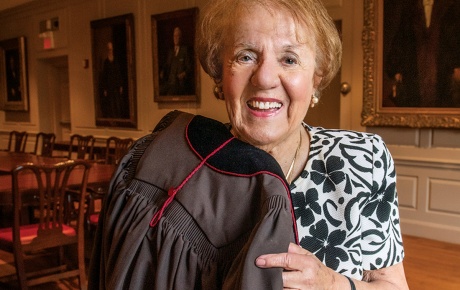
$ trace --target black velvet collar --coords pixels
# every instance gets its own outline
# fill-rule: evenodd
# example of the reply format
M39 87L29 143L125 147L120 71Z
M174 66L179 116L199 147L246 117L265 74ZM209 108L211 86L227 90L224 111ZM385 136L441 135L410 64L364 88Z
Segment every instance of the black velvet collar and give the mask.
M264 171L278 176L284 179L284 175L277 161L268 153L249 144L235 138L210 158L207 163L217 170L238 175L253 175ZM187 138L190 145L195 152L203 159L213 152L217 148L222 144L233 137L226 125L215 120L198 115L191 120L187 128Z

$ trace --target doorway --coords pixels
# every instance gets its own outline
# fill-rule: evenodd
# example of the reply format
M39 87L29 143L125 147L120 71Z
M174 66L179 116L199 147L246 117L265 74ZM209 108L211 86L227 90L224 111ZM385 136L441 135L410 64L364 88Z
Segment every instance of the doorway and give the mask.
M313 108L309 108L308 112L304 120L308 124L312 126L322 127L330 129L337 129L341 127L340 121L341 105L340 86L341 88L341 70L340 68L336 75L329 85L322 91L319 99L319 103ZM335 21L335 24L340 34L341 34L342 25L342 21Z
M311 125L334 129L359 130L363 128L360 126L361 104L362 106L361 96L358 92L360 79L355 74L358 68L362 68L361 63L356 61L362 56L356 50L361 48L353 44L361 34L353 26L357 24L356 13L362 13L357 4L360 1L350 0L322 0L329 14L334 21L341 37L343 49L341 68L328 87L322 91L319 102L314 108L310 108L305 119L306 123ZM345 84L352 92L342 94L341 91Z
M43 59L38 62L38 83L39 116L40 122L40 130L46 132L54 132L56 135L56 140L66 140L70 138L71 125L70 120L70 98L69 81L68 56L60 56L51 58Z

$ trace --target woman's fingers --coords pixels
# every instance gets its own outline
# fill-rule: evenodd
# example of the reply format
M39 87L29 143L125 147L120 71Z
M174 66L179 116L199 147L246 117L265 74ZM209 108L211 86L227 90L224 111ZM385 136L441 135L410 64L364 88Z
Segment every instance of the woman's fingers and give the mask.
M301 270L304 265L305 267L305 256L314 256L310 252L293 243L289 244L288 253L268 254L259 256L256 260L256 265L262 268L269 268L276 267L283 268L289 271L297 270Z
M284 289L323 289L324 285L330 285L334 282L333 277L333 271L329 269L320 262L315 255L299 246L291 243L289 246L287 253L261 255L256 260L256 265L262 268L269 268L276 267L284 269L283 276L283 283Z
M305 249L300 246L293 243L291 243L289 244L288 253L304 254L308 255L312 255L312 253Z

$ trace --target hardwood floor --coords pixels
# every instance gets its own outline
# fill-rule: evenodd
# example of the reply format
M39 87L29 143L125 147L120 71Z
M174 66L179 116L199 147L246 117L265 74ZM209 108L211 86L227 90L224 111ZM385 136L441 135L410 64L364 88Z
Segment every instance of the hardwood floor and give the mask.
M405 270L409 286L411 290L460 290L460 244L452 244L421 238L409 236L404 236L403 240L406 254L404 262ZM66 290L78 289L75 278L70 280L59 283L49 284L33 287L30 290L53 289L68 289ZM3 261L11 263L13 260L11 256L5 253L0 251L0 282L2 276L14 273L14 267L1 262ZM11 285L0 283L0 289L11 289Z
M427 239L408 236L404 236L403 240L406 254L404 264L407 281L411 290L432 290L436 289L443 290L460 290L460 245L441 242Z

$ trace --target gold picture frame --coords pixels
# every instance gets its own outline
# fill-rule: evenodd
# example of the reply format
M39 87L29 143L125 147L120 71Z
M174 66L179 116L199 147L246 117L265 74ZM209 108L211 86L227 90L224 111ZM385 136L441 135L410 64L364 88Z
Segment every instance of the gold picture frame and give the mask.
M29 111L29 106L28 77L27 72L27 55L26 38L22 35L21 37L4 40L0 42L0 110L9 111Z
M364 0L364 26L362 39L364 60L363 61L363 97L362 126L397 126L419 128L460 128L460 105L450 106L402 106L388 105L385 98L392 96L398 96L398 82L392 84L393 79L385 72L384 64L392 63L384 58L390 53L388 48L391 41L391 36L396 34L397 26L402 15L408 16L402 12L402 9L389 12L385 14L384 7L390 9L391 5L408 2L402 1Z
M92 53L93 78L96 120L96 126L130 128L137 128L136 74L135 57L134 20L133 14L127 14L118 16L91 21Z
M152 33L154 100L156 102L199 102L200 98L200 66L195 51L195 32L199 10L197 7L153 15L151 17ZM177 52L173 48L178 47Z

